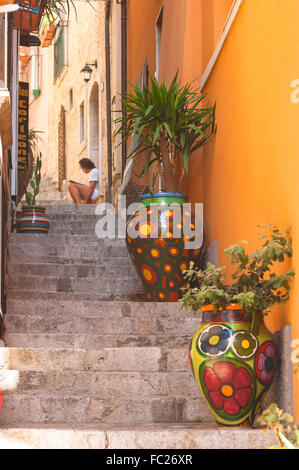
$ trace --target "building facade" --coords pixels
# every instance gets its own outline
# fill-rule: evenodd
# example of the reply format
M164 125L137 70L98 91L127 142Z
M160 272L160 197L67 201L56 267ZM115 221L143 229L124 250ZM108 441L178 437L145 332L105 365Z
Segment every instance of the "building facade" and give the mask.
M78 163L81 158L86 157L93 161L100 172L100 192L106 199L107 185L107 133L105 75L105 2L92 2L75 2L75 8L71 7L64 19L58 19L52 24L45 20L40 30L41 47L32 47L24 53L28 58L21 67L21 73L27 75L30 82L30 127L42 132L39 136L39 146L43 156L42 172L67 196L67 180L71 179L87 183L86 175L81 171ZM90 70L87 82L81 71L87 64Z

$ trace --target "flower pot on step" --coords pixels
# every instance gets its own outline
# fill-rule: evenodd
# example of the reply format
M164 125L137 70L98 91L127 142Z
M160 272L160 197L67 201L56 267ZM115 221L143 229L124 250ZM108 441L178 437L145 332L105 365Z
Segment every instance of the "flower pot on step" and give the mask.
M49 220L45 213L45 208L40 206L36 206L34 207L23 207L21 215L17 219L17 231L20 233L38 233L36 234L44 233L48 233L49 227Z
M187 200L187 196L179 193L156 193L140 196L140 202L143 208L137 211L128 221L126 242L129 253L136 270L141 279L149 301L162 302L177 302L181 293L180 289L184 281L183 271L188 268L189 262L196 259L200 255L201 245L192 250L185 247L186 239L183 228L186 223L194 229L196 225L193 212L184 210L183 205ZM191 237L188 241L192 241Z
M243 310L236 304L227 305L226 310L219 310L215 313L212 305L201 307L202 315L202 324L194 335L190 345L189 357L194 377L200 391L217 423L227 426L251 426L253 422L260 405L261 399L272 383L278 361L278 348L272 335L266 327L262 319L259 326L258 334L254 335L250 332L251 321L245 319Z

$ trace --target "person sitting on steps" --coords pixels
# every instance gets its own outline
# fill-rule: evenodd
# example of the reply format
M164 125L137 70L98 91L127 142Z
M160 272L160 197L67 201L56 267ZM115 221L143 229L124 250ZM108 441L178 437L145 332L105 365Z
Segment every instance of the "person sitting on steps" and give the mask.
M83 172L87 174L89 173L89 177L88 180L89 186L70 180L68 186L69 192L75 204L87 204L95 202L99 195L99 171L91 160L87 158L83 158L78 162Z

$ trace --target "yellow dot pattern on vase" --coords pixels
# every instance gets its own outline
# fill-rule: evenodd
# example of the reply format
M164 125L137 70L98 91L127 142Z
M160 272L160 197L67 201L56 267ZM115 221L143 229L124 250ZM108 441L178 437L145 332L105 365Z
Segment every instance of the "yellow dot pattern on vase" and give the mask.
M178 251L176 248L172 248L171 247L170 252L172 255L176 255Z
M171 210L167 210L163 213L168 217L172 217L173 216L173 212Z
M219 336L215 335L214 335L210 337L209 340L209 344L214 346L218 344L219 340Z
M138 253L140 254L144 253L143 252L142 248L138 247L137 250Z
M150 250L150 253L152 257L157 258L160 256L160 251L157 249L154 248Z
M244 349L248 349L250 346L250 344L248 340L246 339L244 339L241 344L242 348Z
M234 394L234 390L232 386L230 385L223 385L221 388L221 393L226 397L230 397Z
M167 272L171 272L172 270L172 266L170 264L166 264L164 267L165 271Z
M149 281L152 279L152 275L150 271L148 269L144 269L143 271L143 275L146 280Z
M151 230L150 225L146 224L144 224L140 226L139 231L140 233L143 237L151 235L150 234Z

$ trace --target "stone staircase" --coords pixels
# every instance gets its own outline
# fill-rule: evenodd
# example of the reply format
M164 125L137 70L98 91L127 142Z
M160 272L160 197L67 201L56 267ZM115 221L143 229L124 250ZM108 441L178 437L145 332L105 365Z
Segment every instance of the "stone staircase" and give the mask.
M270 433L263 434L260 429L240 429L217 428L196 387L188 362L188 342L200 324L200 317L179 309L177 304L157 304L144 301L144 293L127 253L124 240L97 239L94 234L94 206L75 206L65 201L45 201L50 222L49 235L11 234L9 244L9 258L7 288L7 308L4 339L6 347L0 349L0 387L3 392L3 404L0 414L0 448L46 448L159 449L264 448L276 442Z

